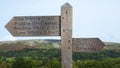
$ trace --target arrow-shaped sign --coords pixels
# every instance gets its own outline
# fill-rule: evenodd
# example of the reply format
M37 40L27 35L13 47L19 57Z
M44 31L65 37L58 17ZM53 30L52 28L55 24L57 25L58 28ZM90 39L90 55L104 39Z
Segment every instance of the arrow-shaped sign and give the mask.
M73 51L78 52L94 52L99 51L106 45L98 38L73 38L73 43L72 41L73 45Z
M14 36L60 36L60 16L16 16L14 17L10 20L6 26L7 30Z

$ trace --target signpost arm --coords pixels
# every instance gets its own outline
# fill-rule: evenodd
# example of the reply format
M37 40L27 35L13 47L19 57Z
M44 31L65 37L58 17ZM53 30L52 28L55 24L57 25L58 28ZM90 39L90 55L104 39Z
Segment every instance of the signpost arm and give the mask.
M72 6L69 4L68 3L64 4L61 8L61 47L62 61L62 68L72 68Z

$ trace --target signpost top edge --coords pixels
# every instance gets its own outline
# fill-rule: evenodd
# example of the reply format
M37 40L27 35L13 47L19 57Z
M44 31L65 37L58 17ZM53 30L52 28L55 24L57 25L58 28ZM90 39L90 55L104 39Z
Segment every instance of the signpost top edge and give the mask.
M72 8L72 7L68 2L66 3L60 7L64 8Z
M60 17L60 15L51 15L47 16L13 16L13 18L16 17Z
M100 39L97 37L95 38L72 38L75 39Z

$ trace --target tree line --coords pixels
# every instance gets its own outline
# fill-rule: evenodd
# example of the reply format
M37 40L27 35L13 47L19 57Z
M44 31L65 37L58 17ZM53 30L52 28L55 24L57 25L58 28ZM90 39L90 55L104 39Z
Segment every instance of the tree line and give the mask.
M61 50L59 49L22 49L24 50L8 51L0 51L0 68L61 68ZM90 53L80 52L73 52L73 68L120 68L120 51L118 50L103 50L99 52Z

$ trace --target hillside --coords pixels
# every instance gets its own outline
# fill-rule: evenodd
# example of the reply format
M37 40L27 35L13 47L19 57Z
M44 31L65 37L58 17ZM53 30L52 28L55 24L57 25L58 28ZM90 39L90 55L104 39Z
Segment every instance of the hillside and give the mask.
M108 42L104 42L106 46L105 45L103 49L108 50L120 50L120 43Z
M21 62L24 66L25 65L33 63L32 65L32 67L34 63L37 67L34 68L61 68L61 50L57 48L60 48L60 40L51 40L47 39L49 40L30 40L14 41L10 41L0 42L0 68L3 68L3 64L9 67L7 68L12 68L12 66L18 64L18 66L21 66ZM120 68L120 67L114 67L120 65L120 43L106 42L105 41L106 46L101 50L103 51L90 53L82 52L73 52L72 56L73 64L74 68L80 68L78 67L87 68L108 68ZM7 65L12 65L10 66ZM53 67L56 66L58 67ZM19 67L14 67L17 68ZM113 67L111 67L112 65ZM30 68L29 66L28 68ZM26 63L28 64L25 64Z
M28 48L29 49L39 48L48 49L56 48L60 48L60 40L54 40L56 39L52 40L48 39L46 40L26 40L12 41L8 41L0 42L0 50L19 50ZM103 50L120 50L120 43L108 42L104 42L106 46L104 46Z
M19 41L8 41L0 42L0 50L15 50L28 49L26 48L31 49L37 48L35 49L41 48L46 49L59 48L60 47L60 43L59 40L21 40Z

